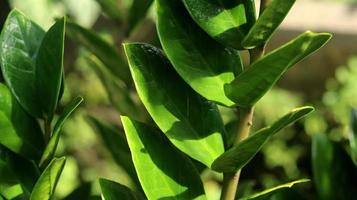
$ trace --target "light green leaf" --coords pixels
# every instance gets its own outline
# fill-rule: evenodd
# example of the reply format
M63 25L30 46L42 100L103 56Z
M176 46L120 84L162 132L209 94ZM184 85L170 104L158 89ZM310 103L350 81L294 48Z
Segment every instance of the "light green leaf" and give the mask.
M43 172L40 177L37 181L31 194L30 199L31 200L48 200L52 199L53 196L59 179L65 164L65 157L60 157L62 158L57 158L53 159Z
M83 98L81 97L77 97L71 101L65 108L63 112L58 119L54 127L52 136L43 153L39 164L40 168L45 168L52 159L54 157L60 137L60 134L65 121L67 120L72 113L76 110L83 100Z
M235 78L235 80L225 86L226 96L240 106L245 107L254 105L266 92L270 90L280 77L291 67L298 62L302 60L323 46L331 38L331 34L327 33L313 33L308 31L302 34L295 39L286 44L253 63L249 68Z
M38 161L40 158L45 145L41 129L37 121L24 111L15 98L11 94L8 88L0 82L0 143L12 151L21 155L26 158Z
M254 0L184 0L185 5L187 9L190 13L192 17L202 29L206 31L209 35L226 46L230 46L237 49L242 49L241 43L244 37L252 26L256 20L255 11L255 5Z
M235 105L232 101L225 96L224 89L224 85L229 83L234 80L235 75L239 74L242 70L242 64L240 58L239 52L230 48L226 48L208 36L204 31L200 29L190 17L184 7L183 3L179 0L156 0L158 21L157 26L159 37L165 53L173 65L176 70L180 75L194 90L207 99L228 106Z
M350 144L352 157L355 164L357 165L357 109L353 109L351 112L351 128L350 132L349 137Z
M296 108L281 118L272 125L261 130L244 140L224 153L216 159L212 165L212 169L219 172L235 172L242 168L257 154L265 143L275 134L285 127L308 114L313 111L313 107L306 107Z
M208 166L224 151L222 136L224 129L223 123L216 105L204 99L193 91L178 75L165 57L162 51L148 44L137 43L135 44L125 44L124 46L136 88L140 98L148 111L158 126L165 134L173 144L186 154Z
M133 0L133 1L128 14L128 26L129 31L133 30L138 23L146 16L147 12L151 5L153 1L154 0Z
M0 187L0 194L6 198L7 199L14 199L18 197L23 194L23 192L22 188L20 184L18 184L8 187L4 188Z
M101 188L103 200L118 200L122 199L127 200L136 200L140 199L136 194L127 187L121 184L105 179L99 179L99 183Z
M242 46L250 49L259 46L263 45L269 40L273 33L278 27L284 19L295 2L297 0L272 0L270 2L256 22L245 37L242 42Z
M36 79L35 74L36 67L35 62L38 50L45 33L38 25L26 18L23 14L16 10L12 10L5 23L0 36L0 62L2 71L6 84L8 85L11 92L24 109L30 114L35 117L41 117L41 109L37 100L37 90L35 84Z
M60 96L61 85L63 76L63 66L64 50L65 28L65 18L62 18L55 23L48 31L45 35L43 39L36 58L36 67L35 71L36 81L36 91L38 96L38 100L41 106L42 112L42 116L50 121L52 120L55 111L57 107L57 103Z
M85 46L87 48L102 61L105 65L112 73L114 75L124 82L128 85L132 84L131 83L130 74L129 69L124 59L120 55L117 49L115 49L112 45L108 43L92 31L86 29L72 22L68 21L67 24L66 30L69 37Z
M309 182L311 180L307 179L302 179L294 181L291 182L276 186L272 188L267 189L263 191L252 195L248 197L242 198L239 200L269 200L273 194L274 195L277 191L278 192L282 190L290 188L297 184Z
M203 186L198 173L194 166L186 156L172 146L170 142L165 138L161 132L153 128L138 122L133 121L126 117L121 117L122 121L133 159L134 165L147 198L150 200L165 199L206 199L204 192Z

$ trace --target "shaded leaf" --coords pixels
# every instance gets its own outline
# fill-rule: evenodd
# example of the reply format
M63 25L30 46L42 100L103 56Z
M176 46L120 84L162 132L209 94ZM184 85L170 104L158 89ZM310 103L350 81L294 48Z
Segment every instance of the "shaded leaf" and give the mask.
M0 60L2 72L6 83L8 85L11 92L24 109L30 114L35 117L41 117L41 109L37 101L37 90L35 84L36 79L35 74L36 68L35 63L38 50L45 33L38 25L26 18L23 14L16 10L12 10L5 23L0 36Z
M24 111L15 98L11 94L8 88L0 82L0 143L12 151L30 159L37 161L40 159L42 152L44 148L44 141L41 129L37 121Z
M41 106L43 117L51 121L53 117L55 111L57 107L57 103L60 96L61 85L63 76L63 66L64 50L65 28L65 18L62 18L55 23L48 31L45 35L43 39L36 58L36 67L35 71L36 81L36 91L38 96L38 100Z
M192 17L202 29L206 31L210 36L214 38L218 41L227 46L233 47L237 49L242 49L241 43L244 37L252 26L256 20L255 11L255 5L254 0L184 0L186 7L190 13Z
M272 188L267 189L263 191L252 195L248 197L243 198L240 200L269 200L271 196L278 192L279 192L282 190L290 188L297 184L309 182L311 180L307 179L301 179L299 180L293 181L291 182L276 186Z
M139 198L136 194L127 187L121 184L105 179L99 179L99 183L101 188L103 200L118 200L122 199L129 200L138 200Z
M53 196L59 179L65 164L65 157L60 157L62 158L57 158L53 159L43 172L40 177L37 181L34 187L30 197L30 200L48 200L52 199Z
M349 137L350 144L352 156L353 160L357 166L357 109L353 109L351 112L351 126L350 124L351 129Z
M206 199L204 193L203 186L198 173L190 160L184 155L173 147L160 131L157 130L138 122L133 121L126 117L121 117L122 121L133 159L134 164L142 186L146 195L149 200L164 199Z
M277 81L284 73L287 70L295 64L314 52L320 48L331 38L331 34L325 33L319 33L305 32L293 40L281 47L273 51L267 55L253 63L249 68L235 78L235 80L225 86L225 92L228 97L238 105L244 107L254 105L266 92L270 90Z
M39 164L40 168L45 168L52 159L54 157L57 147L60 138L60 134L65 121L69 118L69 117L78 107L83 100L83 98L81 97L77 97L71 101L65 108L63 112L58 119L54 127L52 136L43 153Z
M246 139L237 144L217 158L212 165L212 169L219 172L236 172L247 164L260 150L265 143L275 134L285 127L308 114L313 111L313 107L306 107L296 108L281 118L269 127L260 130Z
M238 51L232 49L226 48L208 36L204 31L200 29L190 17L180 0L157 0L157 14L158 18L157 27L161 43L166 54L176 70L180 75L194 90L207 99L217 102L226 106L231 106L235 104L225 96L224 89L224 85L229 83L234 80L235 75L239 74L242 70L242 65Z
M270 2L256 22L249 31L249 32L244 38L242 42L242 46L249 49L254 47L263 45L269 40L273 33L278 27L284 19L295 2L297 0L272 0Z
M154 0L133 0L133 1L128 14L128 21L129 31L131 31L140 21L141 20L146 16L147 12L151 5L153 1Z
M146 44L137 43L135 44L125 44L124 47L138 94L146 108L158 126L176 147L193 158L203 163L207 166L210 166L214 159L220 155L224 150L222 135L224 131L223 123L218 111L217 106L197 95L176 73L168 61L160 50L150 45Z
M89 183L83 183L77 188L73 191L67 196L63 199L61 200L79 200L81 199L86 200L90 199L91 188L91 184Z
M131 83L130 74L129 69L124 59L120 55L118 51L110 44L93 32L82 27L72 22L68 21L67 24L66 30L69 37L85 46L89 50L100 59L111 72L114 75L124 82L128 85L132 84Z

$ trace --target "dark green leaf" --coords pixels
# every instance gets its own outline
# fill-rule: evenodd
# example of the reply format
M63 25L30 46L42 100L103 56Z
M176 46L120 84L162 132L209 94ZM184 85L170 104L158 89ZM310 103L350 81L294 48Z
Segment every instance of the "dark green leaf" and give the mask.
M212 169L219 172L236 172L247 164L260 150L265 143L275 134L285 127L308 114L313 111L313 107L300 107L302 108L297 108L292 111L281 118L272 125L261 130L244 140L224 153L216 159L212 165Z
M133 0L133 2L129 11L128 15L129 31L131 31L140 21L142 19L146 16L147 12L151 5L153 1L154 0Z
M235 104L225 96L224 89L224 85L229 83L234 80L235 75L239 74L242 70L242 65L238 51L232 49L226 48L212 39L196 25L194 21L190 17L180 0L157 0L158 32L161 43L166 54L176 70L185 81L197 92L207 99L217 102L226 106L231 106Z
M62 18L55 23L48 31L45 35L42 42L37 55L36 62L35 77L36 75L36 85L38 100L41 106L42 112L42 116L50 121L52 120L55 111L57 107L57 103L60 95L61 84L63 75L63 64L64 50L65 28L65 18Z
M35 62L38 50L45 33L39 26L28 19L21 13L14 9L9 15L4 25L0 38L0 62L3 75L7 85L8 85L11 92L22 106L28 112L33 116L37 117L41 117L41 109L37 100L37 91L35 84L36 79L35 74L36 69Z
M91 188L91 184L89 183L83 183L77 188L73 191L67 196L63 199L61 200L89 200L90 198Z
M0 143L12 151L30 159L37 161L40 159L42 152L44 148L44 142L42 133L40 127L35 119L28 115L19 104L15 98L11 94L8 88L4 85L0 83Z
M357 166L357 109L353 109L351 112L351 127L350 138L349 136L351 151L353 160Z
M263 45L269 40L273 33L278 27L284 19L295 2L297 0L272 0L265 9L262 14L253 26L245 37L242 42L242 46L246 48L252 48Z
M316 134L313 136L312 147L312 164L315 187L318 193L319 199L328 200L344 199L345 200L352 200L356 198L357 194L355 187L357 184L357 173L356 168L351 159L340 145L329 140L326 135L322 134Z
M224 131L223 123L218 111L217 106L197 95L179 76L173 69L169 62L164 56L162 51L150 45L136 43L138 44L128 44L124 45L132 74L139 96L150 114L156 123L169 139L176 146L185 153L209 167L214 159L218 157L224 150L222 135Z
M99 179L99 183L101 188L102 194L103 199L106 200L122 200L120 199L127 200L137 200L139 199L137 195L127 187L118 183L105 179Z
M68 21L66 29L68 35L74 40L80 43L90 50L94 54L100 59L111 72L121 80L125 82L128 86L131 84L130 74L129 69L124 59L120 55L118 51L111 45L97 35L93 32L82 27L72 22Z
M290 188L297 184L309 182L311 180L307 179L301 179L299 180L293 181L291 182L276 186L272 188L267 189L263 191L252 195L248 197L243 198L240 200L268 200L272 197L271 196L278 192L285 189Z
M291 67L295 64L314 52L320 48L331 38L331 34L325 33L318 33L306 32L295 39L286 44L253 63L249 68L235 78L235 80L225 86L225 91L227 96L238 105L244 107L254 105L266 92L270 90L280 77Z
M172 146L170 142L165 138L161 132L153 128L138 122L133 121L126 117L121 117L122 121L130 148L134 164L142 186L148 199L206 199L204 192L203 186L198 173L194 166L186 156Z
M10 11L10 5L8 1L9 0L3 0L1 1L0 2L0 30L1 30L6 19L6 18L8 15Z
M119 2L121 1L115 0L96 0L101 7L102 9L107 15L115 20L120 22L121 21L123 17L123 13L122 12L119 8Z
M252 26L256 20L255 11L255 5L254 0L184 0L186 7L190 13L192 17L202 29L206 31L209 35L219 41L224 45L233 47L237 49L242 49L241 43L244 37Z
M60 157L62 158L57 158L53 159L43 172L40 177L37 181L31 194L30 199L31 200L48 200L52 199L53 196L59 179L63 169L66 161L65 157Z
M53 134L43 153L39 164L40 168L45 168L48 164L52 159L55 154L60 137L60 134L65 121L66 121L71 114L75 111L83 100L83 98L81 97L77 97L71 101L65 108L63 112L60 116L55 125L53 130Z

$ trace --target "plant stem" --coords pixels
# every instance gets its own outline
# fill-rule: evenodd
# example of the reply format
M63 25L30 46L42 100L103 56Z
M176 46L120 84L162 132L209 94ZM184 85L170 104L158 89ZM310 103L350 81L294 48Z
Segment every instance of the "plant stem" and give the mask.
M49 140L50 140L52 132L51 134L51 122L47 117L44 121L44 132L45 144L48 144Z

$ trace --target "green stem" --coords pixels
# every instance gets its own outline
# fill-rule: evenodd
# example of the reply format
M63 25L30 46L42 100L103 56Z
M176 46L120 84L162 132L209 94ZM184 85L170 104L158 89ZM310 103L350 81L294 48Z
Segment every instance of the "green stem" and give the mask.
M49 140L50 140L52 132L51 134L51 122L47 117L44 121L44 133L45 143L48 144Z

